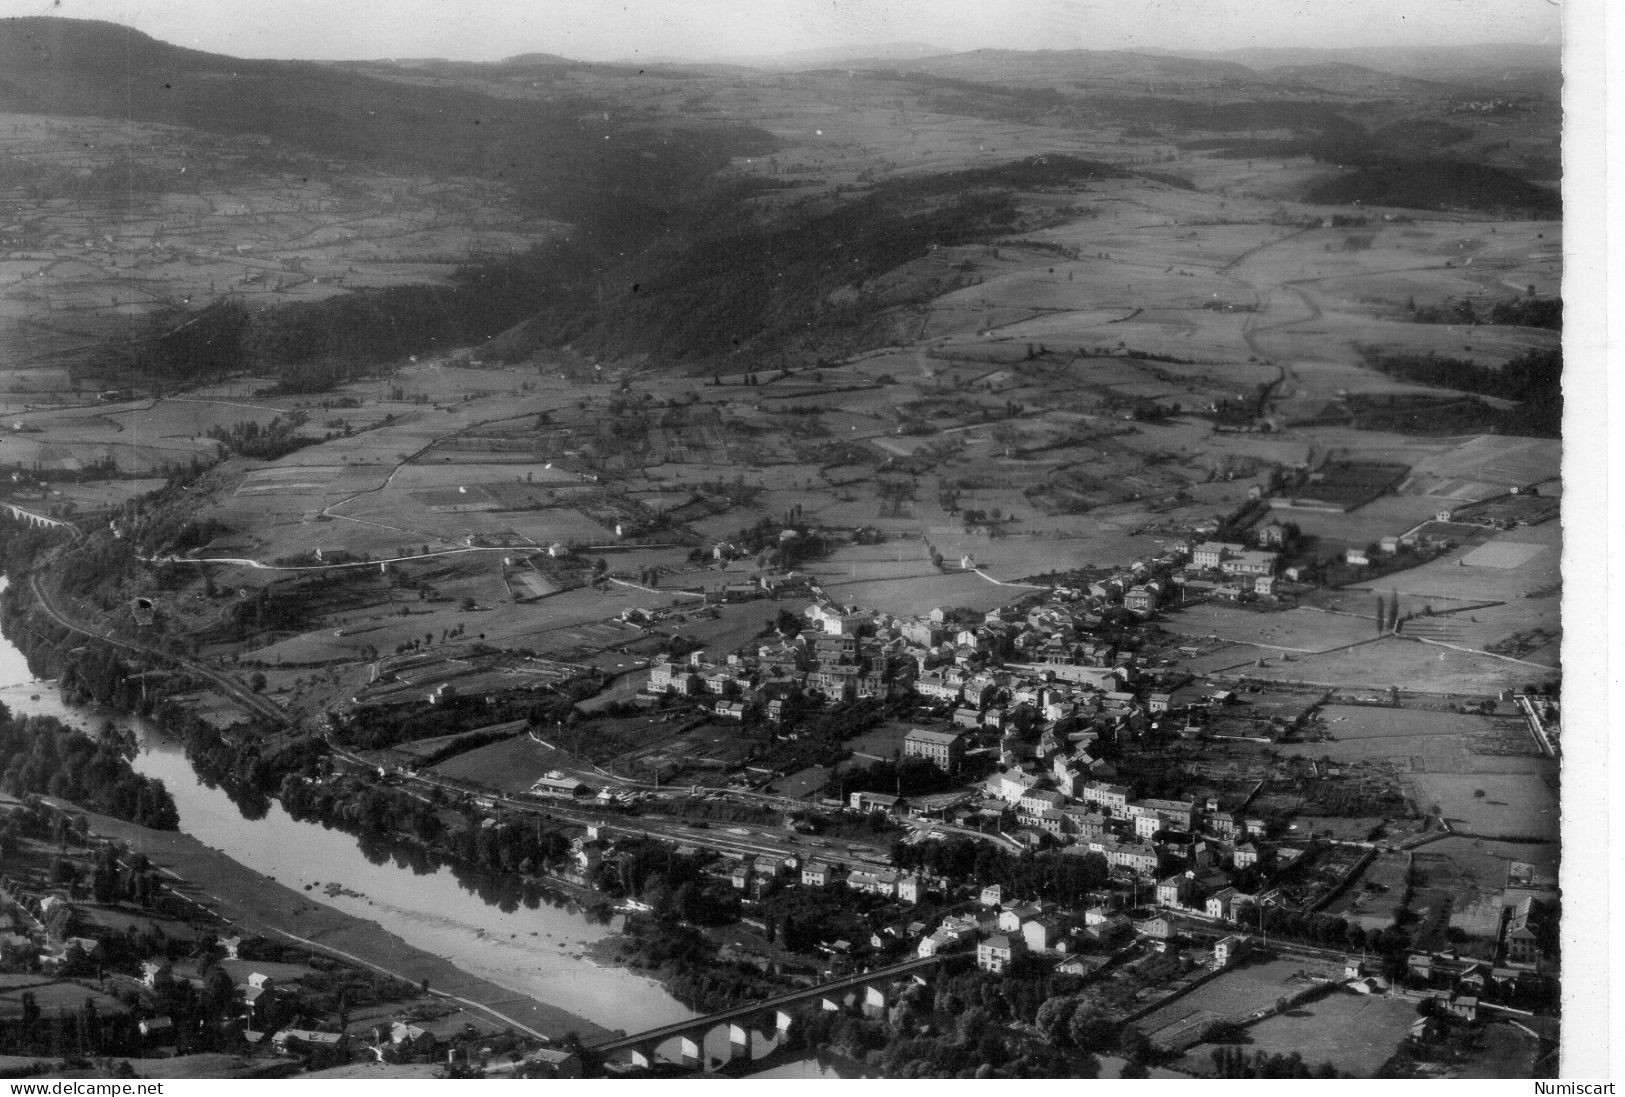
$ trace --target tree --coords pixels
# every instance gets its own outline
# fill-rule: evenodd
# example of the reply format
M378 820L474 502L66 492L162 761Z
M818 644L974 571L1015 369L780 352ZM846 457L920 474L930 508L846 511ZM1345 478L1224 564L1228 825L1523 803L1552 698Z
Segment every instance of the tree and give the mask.
M204 986L201 1005L208 1017L217 1021L223 1021L231 1016L236 1004L237 992L235 984L229 973L220 968L216 968L208 975Z
M263 672L256 671L250 677L249 684L252 691L256 693L262 693L267 687L268 682L266 676Z
M1116 1045L1116 1025L1106 1014L1096 1007L1078 1008L1069 1021L1069 1032L1073 1045L1082 1051L1095 1052L1110 1050Z
M37 1024L41 1016L41 1011L35 995L30 991L23 991L20 997L21 1019L21 1030L26 1041L32 1030Z
M976 1045L976 1053L983 1063L997 1067L1009 1061L1009 1053L999 1025L987 1025L982 1030Z
M1156 1055L1156 1050L1143 1031L1131 1024L1122 1031L1119 1041L1119 1053L1130 1062L1141 1063L1151 1059Z
M1038 1008L1035 1019L1035 1026L1048 1042L1057 1047L1066 1047L1071 1045L1070 1023L1078 1007L1078 999L1074 997L1051 997L1042 1003Z

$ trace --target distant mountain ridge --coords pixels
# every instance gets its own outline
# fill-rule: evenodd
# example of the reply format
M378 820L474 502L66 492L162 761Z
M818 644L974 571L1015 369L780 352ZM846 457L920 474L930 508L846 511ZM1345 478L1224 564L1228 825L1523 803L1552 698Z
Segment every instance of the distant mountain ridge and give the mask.
M925 43L904 41L860 46L823 47L773 54L718 56L702 59L706 63L771 69L851 66L858 67L898 60L913 60L950 54L954 51ZM679 59L672 59L673 63L684 63Z
M735 155L759 154L772 147L772 135L731 122L699 122L649 135L634 122L603 121L589 131L579 124L580 104L493 97L467 88L384 79L334 64L233 58L174 46L117 23L47 17L0 19L0 110L154 122L234 135L260 134L314 152L339 158L505 180L537 208L563 220L596 222L606 231L632 233L663 218L689 188L699 185Z
M1217 57L1188 57L1170 53L1115 50L1014 51L988 49L871 66L874 70L909 73L1004 87L1071 93L1081 91L1114 97L1195 94L1220 98L1280 101L1290 97L1323 100L1432 99L1462 95L1469 90L1461 85L1377 70L1349 62L1333 61L1261 69Z
M1082 81L1119 80L1139 86L1153 85L1218 87L1227 86L1242 87L1263 82L1258 72L1238 63L1157 55L1125 50L1062 50L1024 51L997 49L981 49L894 63L899 69L955 78L996 83L1029 85L1066 85Z
M1562 86L1562 46L1555 44L1506 43L1435 46L1357 47L1340 48L1257 47L1221 52L1181 50L1169 51L1149 49L1143 52L1243 64L1262 72L1332 65L1349 65L1401 77L1486 90L1503 90L1509 93L1559 94Z
M1181 50L1150 48L1139 51L1148 54L1166 54L1188 58L1236 62L1258 70L1293 66L1343 63L1409 76L1423 76L1479 67L1562 69L1562 47L1556 44L1507 43L1378 47L1250 47L1226 51Z
M582 63L573 59L554 54L542 52L528 52L504 58L499 64L514 66L532 65L539 66L576 65Z

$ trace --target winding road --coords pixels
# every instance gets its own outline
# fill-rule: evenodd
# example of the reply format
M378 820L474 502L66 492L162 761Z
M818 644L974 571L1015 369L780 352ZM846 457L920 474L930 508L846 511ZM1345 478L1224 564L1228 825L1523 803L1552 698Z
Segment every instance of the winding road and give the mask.
M278 728L286 731L294 729L295 723L286 712L267 698L255 693L228 675L167 651L112 636L111 626L98 630L84 625L69 616L52 601L38 575L29 575L29 587L39 606L53 621L74 633L177 665L198 676L207 680L229 699L252 714L269 720Z

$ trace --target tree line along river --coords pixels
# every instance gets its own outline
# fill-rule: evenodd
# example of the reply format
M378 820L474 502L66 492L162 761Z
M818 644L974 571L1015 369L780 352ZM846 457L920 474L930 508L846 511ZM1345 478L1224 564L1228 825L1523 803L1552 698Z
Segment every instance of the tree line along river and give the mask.
M0 636L0 702L13 712L54 717L82 729L109 719L133 732L139 748L131 763L138 774L162 780L177 806L181 830L245 866L338 911L375 923L419 950L439 956L466 972L560 1008L610 1030L639 1031L696 1016L654 980L626 969L594 963L586 949L618 931L620 916L606 923L588 919L579 909L541 904L535 907L491 902L461 884L449 868L413 869L394 858L370 859L352 834L292 818L274 799L263 817L248 820L223 790L205 785L194 772L179 742L168 738L150 721L105 710L76 708L62 703L54 682L35 680L20 649ZM764 1077L830 1077L837 1068L809 1056L777 1061ZM722 1053L728 1038L725 1027L708 1040L707 1053Z

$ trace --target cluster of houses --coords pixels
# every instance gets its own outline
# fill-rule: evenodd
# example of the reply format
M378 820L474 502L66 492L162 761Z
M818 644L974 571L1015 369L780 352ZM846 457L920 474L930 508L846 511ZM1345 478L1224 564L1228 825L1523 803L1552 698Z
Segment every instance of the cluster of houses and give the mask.
M1451 1019L1471 1023L1477 1021L1481 1008L1519 999L1529 993L1543 993L1548 989L1543 975L1538 969L1542 959L1538 948L1531 946L1513 958L1513 950L1508 946L1501 963L1460 953L1457 949L1435 950L1413 950L1407 955L1405 977L1414 996L1432 1003L1432 1007L1413 1029L1412 1035L1425 1039L1431 1037L1436 1022Z
M211 976L198 958L170 960L161 948L146 959L130 960L128 946L135 938L120 927L106 942L94 934L109 932L97 922L98 910L8 876L0 878L0 964L8 970L38 972L45 978L81 979L100 973L102 990L116 989L133 1006L145 1054L173 1054L178 1036L176 1022L164 1009L172 991L184 983L202 995ZM291 1055L325 1047L341 1057L367 1053L379 1061L414 1056L459 1063L470 1056L472 1032L465 1016L453 1012L431 1020L411 1015L342 1031L305 1011L303 988L286 966L264 961L266 946L262 939L235 934L217 939L216 972L225 972L233 982L232 1007L219 1021L223 1029L238 1031L248 1045ZM520 1070L531 1076L578 1077L583 1072L580 1056L573 1051L545 1047L527 1051L518 1061L506 1055L497 1060L499 1069Z
M1222 967L1244 951L1262 907L1289 901L1278 887L1313 854L1301 845L1271 842L1264 818L1224 809L1214 798L1144 798L1121 780L1106 746L1206 729L1237 701L1221 692L1208 696L1172 664L1118 648L1108 637L1111 614L1145 617L1190 591L1267 598L1298 577L1280 565L1297 540L1297 528L1270 521L1243 543L1214 540L1172 543L1164 553L1079 588L1057 588L1046 598L972 616L963 611L898 616L834 604L822 595L804 611L802 626L713 662L701 651L653 666L646 692L704 698L718 717L781 722L788 704L803 696L835 705L860 699L913 696L933 711L933 726L908 730L900 754L958 775L975 754L994 771L951 796L907 798L873 791L852 791L843 808L963 823L997 817L1000 837L1070 855L1102 857L1117 883L1104 901L1079 915L1040 902L1002 901L993 888L977 909L951 914L931 929L918 922L892 935L922 956L974 947L980 968L999 973L1028 954L1089 965L1085 955L1140 939L1160 953L1181 937L1180 927L1209 926L1214 940L1189 962ZM927 876L885 868L845 866L814 853L809 859L768 857L739 861L730 872L735 888L758 894L776 879L807 887L838 887L913 905L942 884ZM1505 941L1507 968L1535 955L1539 907L1524 903L1508 920ZM1302 723L1300 705L1270 725ZM1398 551L1398 538L1383 543L1383 551ZM1472 999L1470 985L1451 994Z
M1185 687L1191 677L1164 666L1150 667L1096 633L1103 611L1138 590L1156 593L1172 567L1193 553L1196 566L1269 574L1277 554L1207 542L1196 546L1177 545L1164 557L1140 564L1088 591L1060 590L1036 606L991 610L974 621L939 611L903 618L820 602L807 606L803 629L713 663L697 650L683 662L659 662L649 671L649 693L705 697L717 716L740 719L757 710L770 721L779 720L785 703L805 692L835 703L910 692L946 716L946 727L914 728L903 737L902 754L956 774L971 751L996 753L997 770L957 804L931 807L950 821L979 810L964 804L976 796L1015 824L1006 836L1030 846L1058 843L1076 854L1098 853L1118 873L1152 886L1174 861L1196 870L1203 881L1220 867L1269 869L1276 862L1261 820L1220 811L1217 802L1138 797L1118 779L1102 741L1132 741L1174 724L1173 714L1186 712L1183 734L1201 705ZM866 792L854 795L857 809L924 815L928 807ZM1221 885L1179 893L1179 904L1200 900L1198 910ZM1286 543L1291 531L1271 524L1260 537Z
M787 701L806 695L831 704L915 694L929 702L952 707L957 726L998 727L1060 721L1069 715L1129 713L1139 675L1133 659L1090 634L1114 606L1149 615L1164 597L1165 581L1143 577L1143 564L1133 572L1092 585L1089 591L1059 589L1052 601L1022 612L1008 607L988 612L978 621L952 620L940 608L924 616L902 617L816 602L807 607L802 630L713 661L699 650L682 659L657 662L650 669L643 697L679 696L705 699L719 716L740 719L753 712L780 721ZM1012 695L1021 685L1050 687L1042 698L1032 689Z
M10 878L0 877L0 902L6 921L0 936L0 963L25 967L37 966L40 971L52 974L72 971L80 963L97 961L101 944L96 938L75 933L78 924L73 903L59 895L39 893Z
M1253 598L1274 598L1279 592L1282 551L1291 544L1296 535L1292 527L1272 522L1258 529L1254 546L1228 541L1179 542L1174 545L1174 552L1189 556L1189 563L1173 577L1185 596L1200 593L1208 596L1232 601ZM1284 577L1295 581L1301 578L1297 568L1287 568Z
M711 662L702 651L652 665L643 698L674 695L705 700L719 717L741 720L756 714L778 722L788 701L803 695L834 704L913 693L926 700L955 707L953 719L958 726L1004 726L1023 719L1057 722L1069 714L1128 713L1140 686L1134 661L1093 635L1112 613L1127 613L1143 619L1189 592L1221 597L1274 597L1282 555L1298 536L1295 527L1271 521L1256 531L1253 545L1215 541L1174 541L1161 555L1140 559L1083 587L1057 587L1048 601L1024 610L1004 606L974 620L938 609L924 615L898 616L834 604L817 589L799 630ZM1047 695L1004 696L1021 685L1052 687Z
M921 957L974 946L984 969L999 972L1021 955L1048 954L1062 958L1083 948L1110 948L1141 938L1160 948L1177 935L1173 913L1212 923L1217 932L1229 934L1231 926L1242 924L1255 905L1280 899L1273 889L1249 895L1232 886L1220 863L1254 865L1260 845L1242 836L1239 844L1211 839L1194 839L1174 855L1154 843L1117 842L1109 838L1081 841L1065 849L1078 853L1101 853L1133 883L1146 885L1143 893L1131 888L1108 892L1080 916L1046 901L1005 901L997 884L983 889L978 909L950 916L928 934L923 923L908 927L908 941ZM912 906L948 890L944 881L928 874L867 865L849 868L832 857L762 856L732 860L725 872L733 887L755 899L777 882L820 888L839 887ZM853 810L904 810L907 801L885 794L854 792L850 801ZM1156 812L1170 812L1176 821L1190 816L1196 806L1190 802L1128 801L1148 812L1131 818L1165 818ZM1151 872L1173 855L1191 866L1152 884ZM1237 956L1242 946L1227 935L1215 949L1220 966ZM1279 849L1276 864L1288 868L1304 854L1300 848ZM1137 908L1145 915L1135 920L1129 913Z
M1002 974L1025 956L1043 956L1057 960L1063 973L1089 974L1101 962L1097 955L1092 961L1081 956L1084 950L1096 953L1117 949L1138 939L1151 942L1153 954L1163 952L1177 935L1172 921L1157 914L1136 921L1124 910L1105 903L1089 907L1080 917L1049 902L1005 898L999 885L983 888L977 905L964 912L947 915L936 929L921 937L915 950L921 958L974 946L978 968L991 973ZM1185 958L1194 963L1217 968L1233 963L1250 949L1248 937L1224 932L1206 948L1193 951Z

